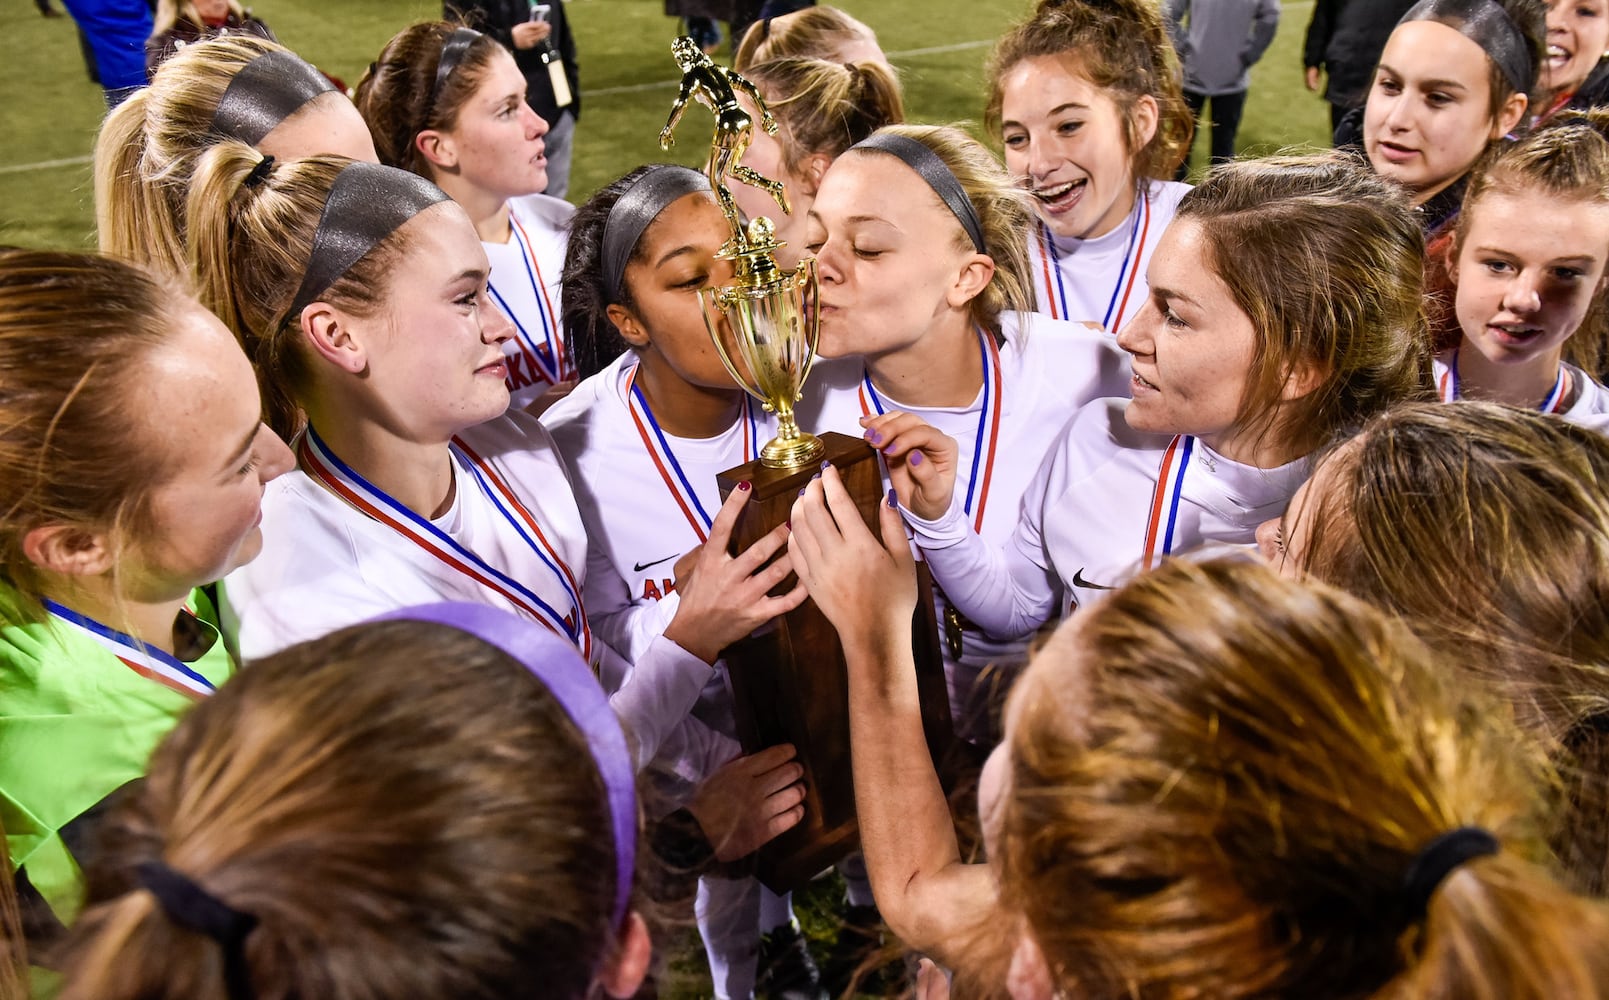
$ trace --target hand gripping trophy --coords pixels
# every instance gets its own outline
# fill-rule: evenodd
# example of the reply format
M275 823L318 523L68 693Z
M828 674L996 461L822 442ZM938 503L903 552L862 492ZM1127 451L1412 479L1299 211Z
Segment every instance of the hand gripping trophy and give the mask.
M734 262L734 282L700 292L705 322L719 354L735 381L778 417L778 436L763 447L757 460L724 472L717 478L724 499L739 482L750 482L750 500L732 535L734 555L789 517L793 500L826 458L838 470L865 523L876 534L883 485L875 452L860 438L836 433L815 436L799 431L792 412L816 356L819 333L816 263L808 256L792 271L778 266L774 223L762 215L744 226L726 181L728 176L769 193L785 213L789 211L783 185L740 163L756 123L737 98L740 93L753 100L762 127L772 134L778 127L753 83L710 60L690 38L681 37L671 47L684 76L660 141L666 149L690 100L708 106L716 120L706 172L732 233L717 256ZM784 742L794 744L805 772L806 810L802 823L761 849L756 874L776 892L797 888L854 848L857 838L849 746L846 667L838 634L811 600L724 652L733 689L738 735L747 753ZM951 731L930 585L912 623L925 725L937 761Z

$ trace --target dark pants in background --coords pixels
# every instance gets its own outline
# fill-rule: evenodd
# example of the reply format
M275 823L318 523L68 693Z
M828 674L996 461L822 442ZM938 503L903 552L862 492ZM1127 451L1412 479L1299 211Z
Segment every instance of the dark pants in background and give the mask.
M1197 121L1197 135L1210 127L1210 157L1213 165L1234 158L1236 137L1247 98L1247 91L1210 96L1185 90L1183 95ZM1182 181L1188 173L1188 161L1181 165L1175 178ZM1210 122L1202 118L1203 111L1210 103Z

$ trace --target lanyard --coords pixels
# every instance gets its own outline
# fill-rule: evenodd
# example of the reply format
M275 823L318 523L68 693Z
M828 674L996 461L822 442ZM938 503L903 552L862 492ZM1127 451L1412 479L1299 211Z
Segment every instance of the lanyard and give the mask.
M488 282L488 290L501 309L515 325L520 348L530 361L532 369L553 385L561 381L568 373L568 360L564 355L558 332L558 320L551 300L548 294L533 247L519 220L511 211L509 217L514 238L519 247L538 313L542 343L538 344L515 312L492 284Z
M658 423L640 387L635 384L636 366L627 375L628 406L636 428L645 448L663 481L680 508L701 544L707 540L707 534L712 526L713 518L704 508ZM757 429L750 396L745 393L743 419L743 461L753 460Z
M979 327L978 334L984 381L982 398L964 506L965 512L974 516L974 530L981 533L996 452L1002 408L1003 384L998 350L991 336ZM885 407L873 384L868 371L864 373L860 393L860 401L863 414L869 416L873 410L880 415L885 412Z
M518 610L573 642L585 657L591 659L591 635L575 579L530 512L488 463L457 437L450 446L454 462L465 469L485 497L552 574L572 608L563 615L530 588L490 564L436 526L373 485L333 454L309 425L298 447L298 457L307 472L360 512L388 526L439 561L511 602Z
M1462 398L1458 368L1458 353L1456 349L1447 371L1443 373L1438 388L1441 402L1451 402ZM1567 383L1565 367L1561 364L1553 387L1537 409L1543 413L1557 413L1562 411Z
M1150 193L1145 191L1138 194L1136 207L1121 266L1102 320L1102 327L1114 334L1121 327L1137 276L1148 239L1150 216ZM1046 288L1046 299L1050 304L1052 319L1072 319L1058 251L1049 228L1041 221L1039 225L1042 274ZM1116 310L1116 325L1112 324Z
M131 635L114 629L49 599L44 599L43 603L49 613L73 631L100 645L136 673L170 689L197 699L213 692L216 688L209 680L169 653L147 645Z
M1182 499L1185 474L1194 451L1195 438L1188 435L1176 435L1163 452L1145 529L1143 564L1145 569L1153 568L1157 557L1171 555L1175 542L1175 533L1178 511Z

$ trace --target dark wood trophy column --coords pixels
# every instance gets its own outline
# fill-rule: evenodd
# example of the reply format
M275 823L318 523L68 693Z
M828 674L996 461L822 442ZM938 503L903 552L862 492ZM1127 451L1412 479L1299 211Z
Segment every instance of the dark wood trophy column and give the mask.
M800 824L761 849L757 859L757 876L774 892L793 891L856 848L858 840L851 765L847 677L842 647L835 629L811 599L724 651L734 695L738 736L747 754L781 743L793 743L806 776L805 816ZM755 461L724 472L717 478L723 499L745 479L752 484L751 497L732 536L731 552L738 553L788 519L797 496L818 470L818 465L786 470L770 469ZM936 764L942 760L952 734L930 578L921 566L917 610L911 622L926 736ZM836 467L868 528L880 537L878 506L884 496L876 452L861 439L838 433L821 434L828 460ZM796 583L792 575L776 591L784 592Z

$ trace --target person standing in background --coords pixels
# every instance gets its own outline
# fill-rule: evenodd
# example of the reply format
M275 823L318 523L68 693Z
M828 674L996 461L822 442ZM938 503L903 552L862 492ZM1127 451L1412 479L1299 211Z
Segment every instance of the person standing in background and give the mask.
M103 88L108 109L114 108L147 82L145 66L144 46L154 27L152 10L145 0L63 0L63 4L78 26L92 53L98 81Z
M580 86L575 41L567 23L563 0L451 0L444 4L444 16L450 20L455 17L495 38L509 48L527 82L526 102L549 126L544 138L548 178L547 195L564 199L568 187L574 134L580 111Z
M1164 15L1183 68L1183 96L1198 120L1210 101L1211 161L1215 164L1234 158L1236 138L1249 87L1249 70L1265 52L1276 34L1280 12L1278 0L1167 0ZM1176 180L1183 181L1188 172L1188 159L1177 168Z
M1373 72L1391 32L1412 4L1412 0L1316 0L1306 35L1304 49L1305 82L1308 89L1317 92L1325 75L1323 95L1330 105L1332 133L1347 111L1362 104L1372 80Z

